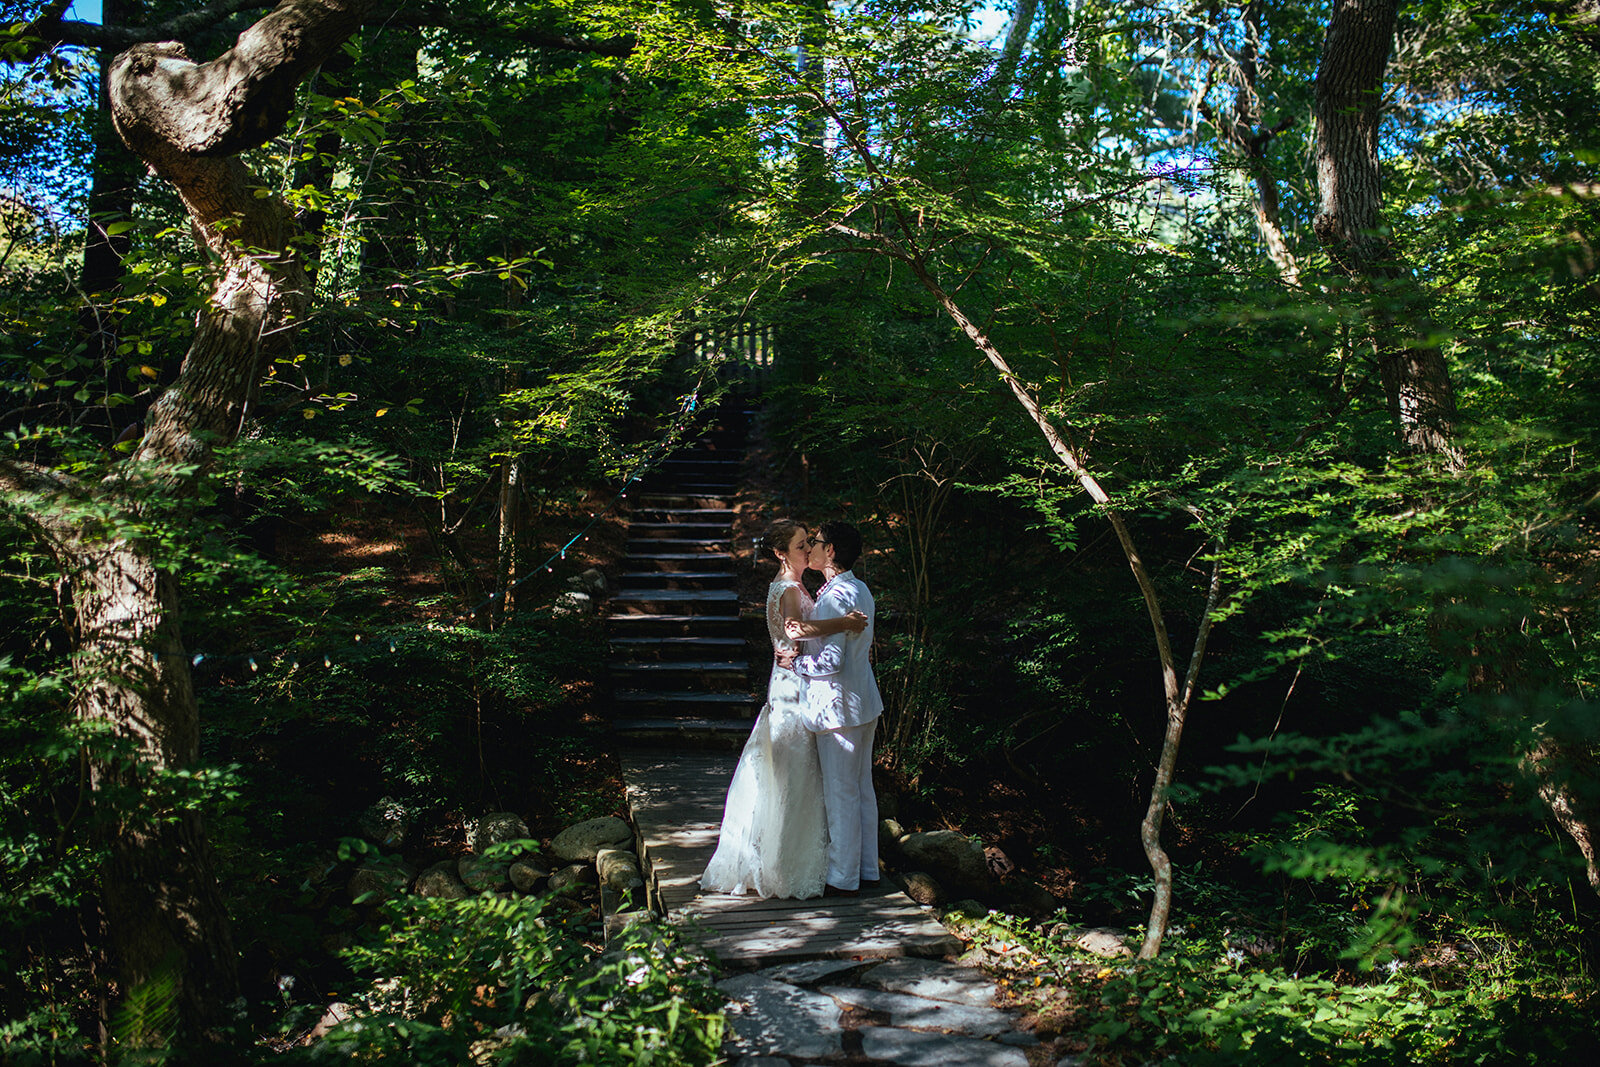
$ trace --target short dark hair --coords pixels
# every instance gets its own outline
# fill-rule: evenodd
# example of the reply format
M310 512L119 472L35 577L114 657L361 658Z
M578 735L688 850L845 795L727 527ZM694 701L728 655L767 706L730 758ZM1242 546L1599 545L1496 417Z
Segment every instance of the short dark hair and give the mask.
M840 521L830 521L822 524L819 530L820 539L834 547L834 564L841 570L850 570L859 558L862 550L862 539L858 530L851 524Z
M761 538L762 547L766 553L775 554L786 552L796 530L803 531L805 526L794 519L780 518L769 524Z

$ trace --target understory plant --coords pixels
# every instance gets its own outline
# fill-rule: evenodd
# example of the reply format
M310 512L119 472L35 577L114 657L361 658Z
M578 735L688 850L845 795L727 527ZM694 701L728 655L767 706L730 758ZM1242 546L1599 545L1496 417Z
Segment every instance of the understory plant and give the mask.
M327 1036L328 1043L358 1061L424 1065L585 1063L602 1064L709 1064L717 1058L724 1031L722 999L712 985L710 963L669 928L643 923L628 926L602 952L587 942L589 912L572 909L558 894L510 899L486 895L459 901L415 897L394 905L392 915L370 944L348 950L347 961L370 982L359 992L354 1016Z

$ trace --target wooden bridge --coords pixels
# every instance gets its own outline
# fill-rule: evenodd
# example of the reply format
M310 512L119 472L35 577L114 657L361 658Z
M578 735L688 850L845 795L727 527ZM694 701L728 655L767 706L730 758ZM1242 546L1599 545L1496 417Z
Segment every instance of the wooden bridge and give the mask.
M856 896L799 901L701 892L698 882L716 847L724 797L738 754L635 749L623 753L623 771L632 815L643 845L642 859L653 907L676 921L687 921L701 929L701 942L726 965L738 968L804 959L869 959L902 956L942 956L961 951L959 940L885 878L883 888Z

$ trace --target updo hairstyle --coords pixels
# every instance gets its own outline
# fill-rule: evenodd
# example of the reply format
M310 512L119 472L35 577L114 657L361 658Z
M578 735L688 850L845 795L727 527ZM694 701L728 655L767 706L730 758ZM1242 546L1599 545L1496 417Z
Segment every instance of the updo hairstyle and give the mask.
M763 547L772 559L786 550L795 532L805 529L804 525L792 519L782 518L774 521L766 529L761 539Z

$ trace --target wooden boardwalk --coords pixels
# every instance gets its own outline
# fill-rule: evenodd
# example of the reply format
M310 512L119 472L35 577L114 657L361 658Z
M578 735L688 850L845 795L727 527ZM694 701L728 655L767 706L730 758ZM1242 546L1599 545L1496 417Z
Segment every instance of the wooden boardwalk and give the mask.
M701 942L727 966L746 967L803 959L833 958L862 959L902 956L943 956L960 951L960 942L924 910L885 880L882 889L856 897L795 901L701 893L698 880L715 849L724 797L738 754L636 749L622 752L623 773L633 817L643 844L642 856L653 905L675 921L686 921L702 930Z

